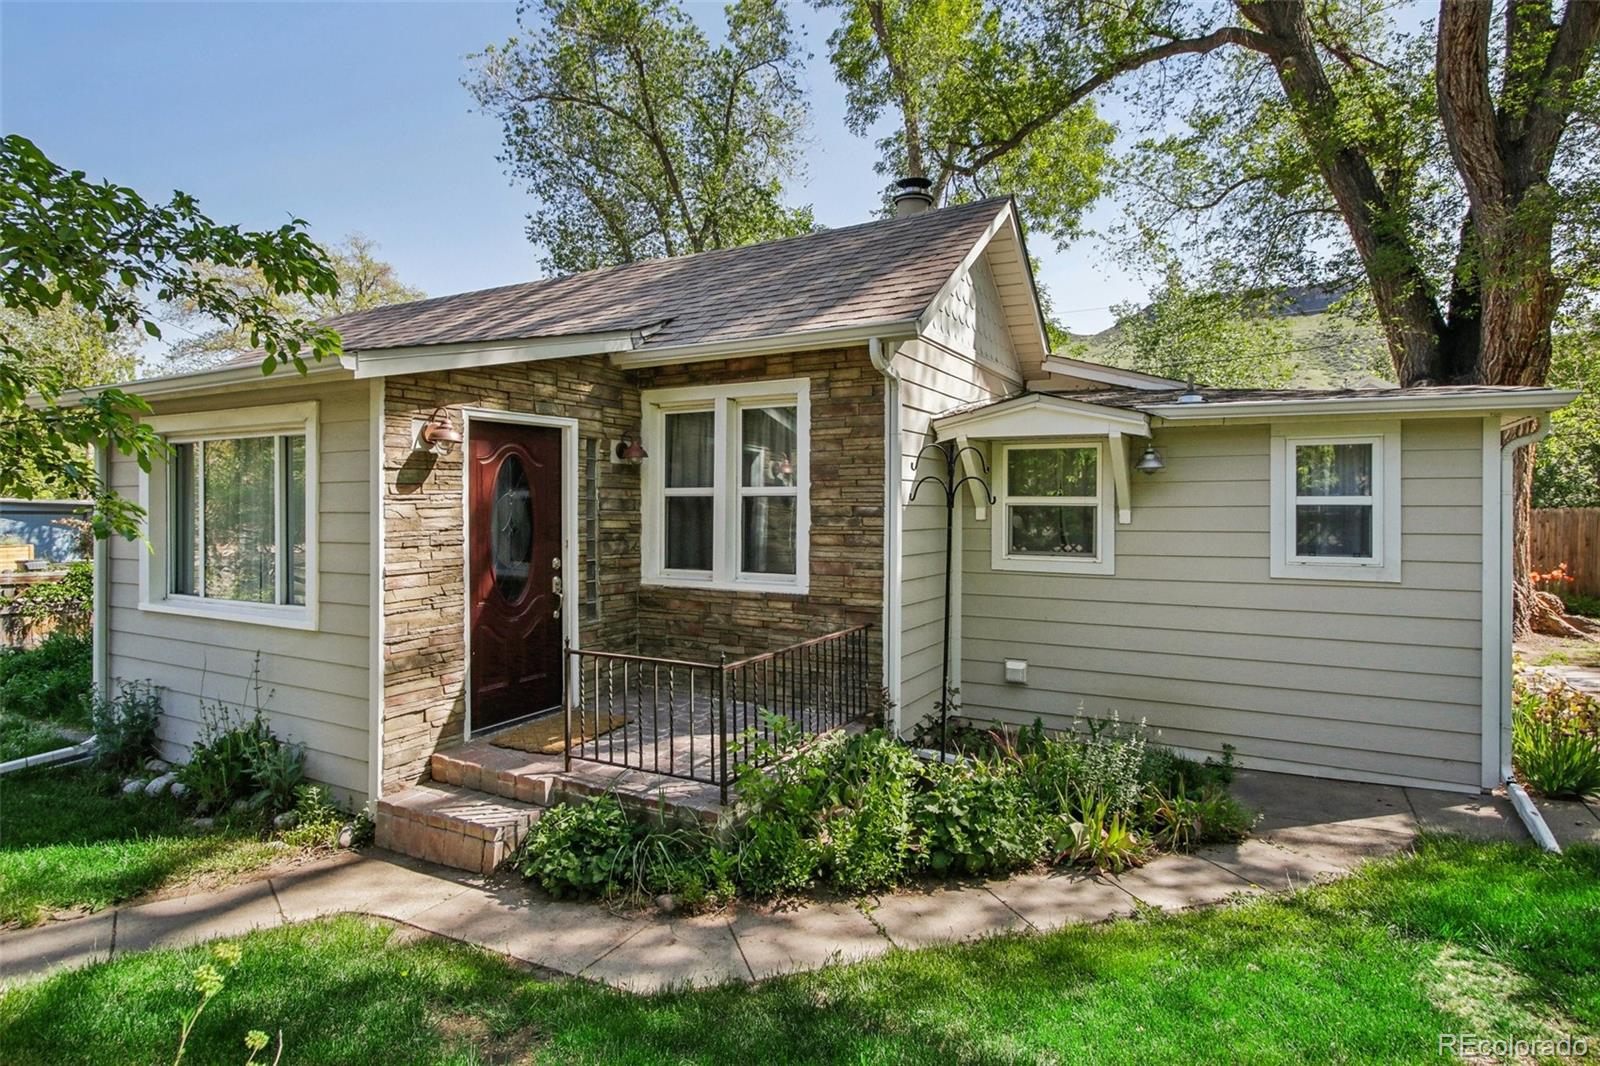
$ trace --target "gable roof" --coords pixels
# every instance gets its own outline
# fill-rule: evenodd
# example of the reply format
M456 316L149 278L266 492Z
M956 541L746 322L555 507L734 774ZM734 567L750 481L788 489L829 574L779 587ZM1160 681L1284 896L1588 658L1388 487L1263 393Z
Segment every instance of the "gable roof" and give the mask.
M346 351L361 352L423 346L630 333L634 351L740 341L918 319L1011 201L995 198L900 218L881 220L753 245L622 265L561 277L387 306L325 319L342 334Z

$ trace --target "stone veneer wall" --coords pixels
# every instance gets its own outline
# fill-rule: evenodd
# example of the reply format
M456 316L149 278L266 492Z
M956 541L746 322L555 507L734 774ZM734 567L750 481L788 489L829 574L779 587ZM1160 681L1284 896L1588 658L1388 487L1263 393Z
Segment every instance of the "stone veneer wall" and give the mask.
M461 740L465 714L464 549L462 534L462 449L441 457L411 451L413 418L427 418L438 407L452 408L453 422L461 428L460 406L578 418L580 440L580 511L584 499L582 441L600 441L601 568L599 618L580 625L582 644L631 651L636 645L636 602L639 568L638 469L610 463L604 453L605 442L634 436L640 423L637 389L602 356L388 378L385 384L385 677L383 790L387 792L425 778L430 754ZM569 603L577 604L589 544L580 524L578 573L566 576Z
M883 536L883 386L863 347L657 368L624 373L599 356L388 378L385 395L385 623L384 792L426 778L429 755L459 742L463 730L465 669L461 451L439 457L411 452L412 420L450 407L459 428L461 406L578 418L580 441L600 441L600 618L582 622L579 639L586 646L714 661L717 654L749 655L855 623L881 624ZM811 583L806 595L640 587L640 487L637 467L609 463L605 443L632 437L640 427L639 389L701 383L724 383L800 376L811 378ZM580 484L579 569L569 577L569 594L580 593L588 542L582 509L586 486ZM882 634L876 632L869 678L877 685Z
M632 374L640 389L798 377L811 380L811 469L810 582L808 594L757 593L644 586L638 592L639 645L641 653L713 661L723 651L731 658L768 651L858 622L881 626L883 579L883 381L863 347L653 368ZM874 652L870 677L880 677L879 656ZM874 636L881 652L881 632Z

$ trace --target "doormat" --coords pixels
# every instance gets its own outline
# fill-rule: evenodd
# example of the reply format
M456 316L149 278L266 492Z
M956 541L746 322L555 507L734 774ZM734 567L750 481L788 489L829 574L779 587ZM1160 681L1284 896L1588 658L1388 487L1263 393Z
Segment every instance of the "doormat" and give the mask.
M490 745L539 754L561 754L565 749L564 714L555 714L506 731L490 738ZM585 714L575 721L573 741L575 746L617 729L627 723L627 716L619 714L602 714L597 716Z

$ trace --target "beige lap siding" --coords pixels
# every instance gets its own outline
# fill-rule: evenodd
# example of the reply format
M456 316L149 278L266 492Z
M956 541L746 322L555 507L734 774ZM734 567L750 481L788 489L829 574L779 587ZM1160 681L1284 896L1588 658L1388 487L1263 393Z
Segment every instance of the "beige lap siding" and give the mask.
M989 522L976 523L969 505L965 516L963 710L969 718L1065 726L1076 712L1148 720L1167 744L1212 754L1233 743L1245 765L1324 776L1476 787L1480 757L1481 421L1412 419L1402 425L1402 584L1367 584L1269 579L1269 429L1265 426L1155 430L1167 469L1152 476L1134 475L1132 524L1117 526L1115 576L1071 576L993 571ZM1003 682L1005 658L1029 660L1027 685Z
M318 631L311 632L219 619L139 611L139 556L147 546L114 539L110 545L109 675L116 680L148 679L163 687L162 751L168 758L184 759L200 728L200 701L254 706L249 680L256 653L260 653L261 702L275 731L283 738L307 744L307 775L348 798L367 796L369 677L369 391L365 382L313 388L293 386L232 393L209 399L155 403L159 415L316 400L319 404L320 611ZM111 483L126 496L137 499L139 475L136 463L117 455L111 463Z
M882 384L863 348L712 362L623 373L601 358L548 361L387 379L384 477L386 566L384 788L386 792L423 778L431 752L460 742L464 726L465 682L461 454L422 456L411 453L411 422L444 405L460 426L460 406L577 418L580 437L606 443L633 438L640 430L639 390L647 388L808 376L812 384L811 583L807 596L640 587L640 469L601 458L600 620L581 624L582 646L714 660L723 651L732 656L763 651L848 624L880 621L882 584ZM580 565L571 587L578 585L589 548L580 484Z

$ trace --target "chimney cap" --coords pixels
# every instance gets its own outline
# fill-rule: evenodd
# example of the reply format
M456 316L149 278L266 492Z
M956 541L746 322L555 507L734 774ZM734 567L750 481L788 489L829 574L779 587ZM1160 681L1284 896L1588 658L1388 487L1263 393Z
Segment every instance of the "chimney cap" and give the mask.
M907 177L896 181L895 186L898 190L892 198L895 218L902 218L930 211L933 206L933 198L929 191L932 187L932 181L925 177Z

